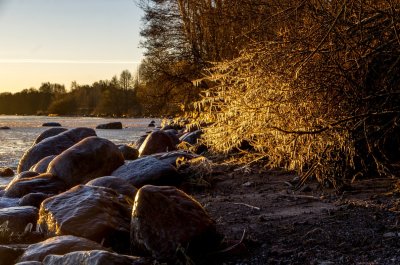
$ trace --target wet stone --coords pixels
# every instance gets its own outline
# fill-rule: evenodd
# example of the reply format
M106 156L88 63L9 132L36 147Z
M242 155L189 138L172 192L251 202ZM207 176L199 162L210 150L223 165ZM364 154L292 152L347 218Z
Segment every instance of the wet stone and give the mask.
M182 248L184 253L191 255L201 255L215 246L219 239L216 233L215 223L201 205L191 197L182 191L174 187L166 186L159 187L147 185L139 189L135 199L135 203L132 211L131 230L131 247L134 253L144 254L149 254L153 257L160 260L172 261L176 258L177 250Z
M32 166L38 162L45 157L53 155L57 155L72 146L76 143L87 137L96 135L95 130L88 128L74 128L61 133L51 137L46 138L38 143L29 148L24 154L20 160L17 171L19 173L26 171Z
M105 248L99 244L93 241L84 238L68 235L66 236L61 236L53 237L41 242L34 244L30 245L24 252L22 256L20 257L19 262L32 261L36 261L41 262L47 256L52 254L61 255L75 251L94 250L104 250Z
M180 183L182 179L175 167L167 162L161 161L153 157L149 156L132 161L128 161L123 165L110 174L113 176L116 176L124 179L130 182L134 186L138 188L148 184L157 185L176 185Z
M129 245L129 227L131 207L124 198L111 189L102 187L79 185L65 192L47 199L42 202L39 213L40 215L38 223L40 230L51 236L58 235L74 235L90 239L99 242L103 242L105 246L109 246L115 249L126 247Z
M85 183L90 180L99 177L108 175L124 163L124 158L116 145L109 140L93 136L94 137L88 137L63 152L51 161L48 167L47 172L51 173L64 181L67 185L72 186Z

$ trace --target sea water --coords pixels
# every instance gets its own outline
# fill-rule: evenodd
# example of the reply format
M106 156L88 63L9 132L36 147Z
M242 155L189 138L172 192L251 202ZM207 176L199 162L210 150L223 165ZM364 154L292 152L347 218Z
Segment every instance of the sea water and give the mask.
M86 117L58 117L36 116L5 116L0 115L0 127L7 126L11 128L8 130L0 130L0 167L9 167L13 169L17 168L18 162L23 154L32 144L38 135L50 127L42 127L42 124L48 122L58 122L65 128L87 127L95 129L97 125L106 123L120 121L123 126L123 130L106 130L96 129L96 133L100 137L108 139L116 144L128 144L136 141L140 136L144 134L149 130L148 125L153 119L137 118L108 118ZM155 119L156 125L160 124L160 119Z

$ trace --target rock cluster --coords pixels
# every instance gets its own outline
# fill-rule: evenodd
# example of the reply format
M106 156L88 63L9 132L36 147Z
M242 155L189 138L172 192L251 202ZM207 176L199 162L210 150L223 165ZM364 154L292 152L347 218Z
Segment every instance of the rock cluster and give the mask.
M152 264L156 261L174 264L183 257L201 255L211 250L219 240L214 221L197 201L179 188L185 177L180 171L180 161L198 158L200 156L184 151L175 151L183 134L174 128L167 127L150 132L135 148L129 144L117 146L109 140L98 137L93 129L85 128L66 129L62 128L51 128L40 135L22 157L18 169L18 173L8 185L0 190L0 226L13 234L17 234L27 241L9 243L27 243L22 248L15 245L0 245L1 264ZM185 136L193 144L199 133L193 136ZM0 234L0 241L5 241Z

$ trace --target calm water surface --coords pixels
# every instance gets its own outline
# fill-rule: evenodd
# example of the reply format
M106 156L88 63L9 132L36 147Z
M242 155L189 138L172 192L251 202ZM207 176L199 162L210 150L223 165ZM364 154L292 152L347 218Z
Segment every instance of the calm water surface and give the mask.
M35 116L4 116L0 115L0 127L7 126L11 128L10 130L0 130L0 167L7 166L16 169L20 158L26 150L30 147L37 136L50 127L41 127L44 122L59 122L64 128L87 127L94 128L99 124L118 121L122 122L124 130L96 130L97 135L110 140L116 144L129 143L133 142L150 129L147 126L152 119L144 119L122 118L118 119L110 118L76 117L57 117ZM158 119L154 119L158 125L162 122Z

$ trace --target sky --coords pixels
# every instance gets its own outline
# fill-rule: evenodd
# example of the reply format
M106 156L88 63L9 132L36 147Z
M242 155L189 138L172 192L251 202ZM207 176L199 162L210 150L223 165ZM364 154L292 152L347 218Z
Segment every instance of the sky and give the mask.
M39 88L42 82L47 82L63 84L69 90L72 80L80 84L90 84L99 80L110 79L115 75L119 75L125 68L134 73L142 58L143 50L138 48L140 39L139 33L141 26L142 11L138 8L134 0L0 0L0 92L16 92L30 87Z

